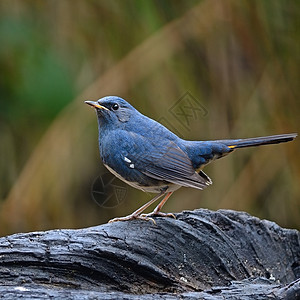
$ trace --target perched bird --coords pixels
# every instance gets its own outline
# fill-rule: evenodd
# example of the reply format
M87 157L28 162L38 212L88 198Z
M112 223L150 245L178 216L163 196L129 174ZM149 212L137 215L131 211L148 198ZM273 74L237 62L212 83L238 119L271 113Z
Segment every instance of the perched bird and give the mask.
M108 96L95 101L85 101L85 103L95 108L98 120L100 155L106 168L117 177L128 184L142 191L159 194L128 216L113 219L109 222L136 219L153 220L152 216L175 216L171 214L161 213L161 209L173 192L182 187L190 187L202 190L212 183L211 179L202 171L203 167L212 161L228 154L239 148L286 142L296 139L297 133L242 139L236 139L205 141L188 141L180 138L161 124L142 114L122 98L114 96ZM151 214L142 214L143 211L164 195L164 197Z

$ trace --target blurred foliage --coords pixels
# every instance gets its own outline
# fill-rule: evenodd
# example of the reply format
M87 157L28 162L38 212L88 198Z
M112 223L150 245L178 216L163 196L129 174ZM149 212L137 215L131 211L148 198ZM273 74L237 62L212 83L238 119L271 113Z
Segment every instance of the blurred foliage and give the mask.
M86 99L97 99L106 95L119 95L128 100L140 111L155 119L162 119L184 138L197 140L248 137L293 132L299 132L300 103L299 98L299 1L268 0L230 1L207 1L135 0L113 1L49 0L0 0L0 93L0 234L24 231L66 227L78 227L95 225L114 217L129 214L152 196L128 187L125 201L111 209L98 206L91 198L91 186L97 177L106 172L100 161L98 152L96 116L82 102ZM215 184L204 191L182 188L174 194L165 207L166 212L203 207L211 209L227 208L246 211L259 217L269 219L288 227L299 227L300 213L300 164L298 139L294 143L241 150L204 168ZM171 108L187 91L204 106L209 114L192 120L187 128L172 115Z

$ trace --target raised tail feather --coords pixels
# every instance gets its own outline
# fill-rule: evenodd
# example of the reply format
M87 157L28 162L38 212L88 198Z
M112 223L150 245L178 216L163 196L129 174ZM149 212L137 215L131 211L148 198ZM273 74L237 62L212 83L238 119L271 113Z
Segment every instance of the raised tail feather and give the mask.
M233 149L238 148L248 147L264 145L270 144L274 144L286 142L294 140L297 136L297 133L293 133L291 134L285 134L269 136L242 139L232 140L223 140L219 142L221 142L229 147Z

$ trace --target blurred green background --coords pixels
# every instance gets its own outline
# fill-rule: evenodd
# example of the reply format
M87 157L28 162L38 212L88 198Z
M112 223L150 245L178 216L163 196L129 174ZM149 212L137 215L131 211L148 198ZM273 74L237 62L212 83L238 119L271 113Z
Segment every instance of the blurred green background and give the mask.
M127 0L121 1L44 0L0 0L0 93L0 234L55 228L76 228L100 224L114 217L128 214L150 199L150 195L129 187L124 201L112 208L100 207L91 197L91 187L95 179L106 172L99 158L96 116L93 111L82 102L87 99L96 99L108 95L118 95L128 100L144 114L168 124L184 138L196 140L249 137L294 132L299 132L300 109L299 90L300 17L299 1L269 1L265 0L233 1L197 0L183 1L160 0L152 1ZM204 191L182 188L175 193L164 207L164 211L173 212L202 207L215 210L225 208L245 211L256 216L277 222L281 226L299 228L300 222L300 138L292 143L240 150L206 167L205 171L215 183ZM207 113L190 118L188 127L173 116L171 109L187 92L203 106Z

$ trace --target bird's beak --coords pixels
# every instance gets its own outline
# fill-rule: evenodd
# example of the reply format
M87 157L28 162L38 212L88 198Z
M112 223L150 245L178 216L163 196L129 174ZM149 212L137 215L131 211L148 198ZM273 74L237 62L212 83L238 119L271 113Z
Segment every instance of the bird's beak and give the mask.
M85 101L85 103L93 107L101 109L108 110L106 107L100 105L98 102L94 101Z

